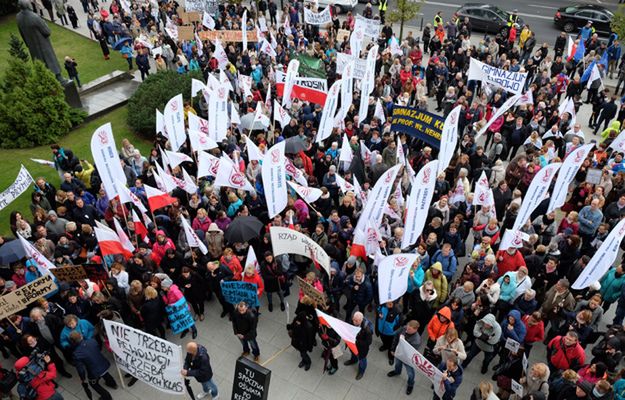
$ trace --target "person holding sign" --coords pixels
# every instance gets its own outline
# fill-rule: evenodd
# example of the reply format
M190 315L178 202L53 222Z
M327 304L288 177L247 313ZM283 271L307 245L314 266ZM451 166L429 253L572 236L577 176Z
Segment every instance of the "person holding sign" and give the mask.
M241 356L244 357L250 354L250 346L253 356L254 354L254 361L258 362L260 354L260 350L256 340L257 332L258 316L244 301L237 304L236 309L233 313L232 318L232 322L234 333L240 341L243 347L243 352Z
M208 353L205 347L193 341L187 344L186 349L187 352L184 363L184 368L181 372L182 375L186 377L194 377L197 381L201 383L203 389L203 393L198 394L196 398L198 399L202 399L210 395L213 400L219 399L218 386L213 381L213 373Z
M245 267L244 272L242 279L243 282L247 282L256 285L256 290L259 301L264 291L264 285L263 281L257 272L254 266L250 264ZM258 313L259 310L259 306L255 308Z
M173 284L172 280L168 278L161 280L161 287L164 292L163 299L166 306L175 305L180 299L184 298L184 296L180 290L177 285ZM197 329L195 325L192 325L191 328L187 329L181 334L180 339L184 338L188 333L189 330L191 330L193 339L197 338Z

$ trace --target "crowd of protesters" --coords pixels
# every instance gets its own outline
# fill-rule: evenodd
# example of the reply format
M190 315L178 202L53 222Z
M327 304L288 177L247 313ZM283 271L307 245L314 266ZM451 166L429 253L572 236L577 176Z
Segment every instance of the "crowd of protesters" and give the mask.
M12 211L10 229L33 243L36 249L57 266L104 263L110 278L104 282L60 282L58 292L1 322L0 347L5 358L15 357L15 371L24 368L34 358L46 364L34 382L39 400L63 398L55 389L56 370L69 379L68 364L103 398L112 398L99 379L112 389L118 385L108 371L103 319L115 320L164 338L168 337L165 306L185 296L197 320L204 320L206 303L221 310L224 325L229 323L242 345L242 355L261 359L262 350L256 340L260 314L274 311L274 293L285 311L285 302L297 294L297 275L328 297L324 306L300 291L294 317L287 327L292 346L301 354L299 368L332 375L339 370L340 336L316 317L316 308L361 328L356 339L358 354L347 358L343 365L357 365L356 380L367 379L367 356L375 339L393 367L388 377L408 373L406 393L412 393L417 372L393 355L401 337L422 353L443 372L444 400L454 399L468 367L492 376L473 390L471 399L625 399L625 373L620 364L625 345L625 273L619 259L599 281L580 291L571 288L610 231L625 214L625 156L608 147L619 134L625 108L617 105L617 95L597 81L588 86L582 79L587 65L596 60L602 78L615 72L621 84L625 70L616 36L601 41L588 24L574 42L586 49L581 59L566 55L566 34L557 37L554 46L537 44L530 27L511 24L506 31L471 42L471 23L439 13L418 38L411 33L398 43L402 54L392 54L390 47L396 38L391 23L382 24L374 87L365 121L358 121L359 90L355 90L344 124L322 143L314 141L324 105L293 99L290 124L267 131L246 131L234 123L213 155L230 157L256 190L247 192L213 185L213 177L198 178L199 192L189 195L179 188L171 193L178 201L145 217L148 233L142 235L128 215L139 210L106 195L95 167L65 147L51 146L60 183L37 178L29 210ZM329 87L337 78L336 53L350 53L350 39L336 40L339 28L353 29L355 16L334 17L328 30L301 23L299 5L289 5L280 15L273 0L261 0L247 8L250 32L260 18L270 27L276 57L261 52L255 43L224 43L228 61L223 71L234 87L229 98L242 115L252 111L269 96L276 100L275 71L284 71L292 57L302 53L322 60ZM213 42L177 42L165 33L165 23L176 23L176 3L132 5L129 14L115 1L107 13L90 14L88 24L108 58L109 47L125 34L134 39L126 51L129 58L150 53L146 43L164 50L156 59L156 69L201 70L205 79L220 72ZM391 130L390 113L395 104L446 114L461 105L458 147L449 167L437 177L434 196L423 232L414 247L402 248L405 197L410 188L409 167L416 172L437 156L437 150L410 136ZM410 269L407 292L397 301L378 304L377 261L352 252L355 228L368 192L384 172L397 163L397 145L409 156L380 224L379 254L386 256L404 251L419 255ZM276 142L299 137L303 148L286 156L323 195L311 205L291 192L286 210L269 219L258 161L249 161L244 134L263 151ZM520 229L530 237L520 248L498 249L505 230L511 228L533 177L546 165L562 160L584 143L596 145L575 176L564 207L547 214L547 197ZM119 155L131 192L148 206L144 185L156 186L155 165L184 180L181 167L194 177L198 166L190 161L169 169L158 147L169 148L168 138L157 132L151 152L144 154L124 139ZM525 88L533 93L533 102L511 108L489 126L484 139L476 134L511 94L466 79L470 57L505 70L529 72ZM305 234L325 249L331 260L329 275L304 256L272 254L271 226L289 227ZM98 220L113 227L116 218L138 249L131 257L101 255L93 228ZM218 396L206 348L191 341L182 375L195 376L205 389L199 396ZM1 270L0 293L9 293L41 276L34 261L23 259ZM226 302L219 283L231 280L256 283L266 308ZM237 217L256 215L265 226L258 236L247 242L229 242L223 234ZM239 30L245 5L221 4L214 17L215 29ZM482 172L486 173L494 195L494 207L474 205L473 191ZM573 98L576 110L593 109L590 121L572 121L570 113L559 112L560 103ZM189 246L179 220L185 218L209 250L206 254ZM346 133L354 157L349 168L339 161L338 144ZM206 102L201 96L185 104L185 111L210 119ZM547 358L533 360L525 371L524 360L536 346L546 346ZM251 97L239 93L238 74L252 76ZM344 189L336 175L353 184L356 177L362 185L362 193ZM246 259L250 245L258 257L258 269ZM377 19L381 16L368 4L363 16ZM612 305L617 310L613 322L603 317ZM363 161L364 146L373 153L370 164ZM590 182L587 177L590 170L599 171L600 179ZM513 380L524 387L523 397L513 391ZM382 104L385 122L375 111L378 98ZM178 151L192 155L188 142ZM83 2L87 13L99 5ZM608 66L599 62L607 51ZM309 354L322 352L322 360Z

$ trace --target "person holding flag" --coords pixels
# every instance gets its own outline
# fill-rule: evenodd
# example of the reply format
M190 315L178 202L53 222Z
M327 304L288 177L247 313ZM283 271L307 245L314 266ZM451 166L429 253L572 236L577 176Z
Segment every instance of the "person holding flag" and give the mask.
M372 322L365 318L362 312L355 312L352 318L353 325L360 328L360 329L356 337L355 345L357 350L356 354L351 348L352 354L350 359L344 362L345 367L346 366L358 364L358 372L355 379L358 380L362 379L367 367L367 357L373 337L373 326Z

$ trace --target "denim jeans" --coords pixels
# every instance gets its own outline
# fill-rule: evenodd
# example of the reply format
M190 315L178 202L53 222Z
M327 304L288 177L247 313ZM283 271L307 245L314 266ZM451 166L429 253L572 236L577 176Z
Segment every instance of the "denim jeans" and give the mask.
M248 353L250 352L250 348L251 346L251 351L254 356L259 356L260 352L259 347L255 338L250 340L240 339L240 340L242 344L244 352Z
M409 387L413 387L414 386L415 374L415 370L411 367L407 365L406 364L406 369L408 377L408 379L407 383ZM398 359L395 359L395 362L394 369L397 374L401 374L402 368L404 365L404 363Z
M368 358L364 357L357 356L352 353L352 357L351 360L356 361L357 359L358 365L358 372L362 374L366 371L367 365L367 359Z
M203 390L206 393L210 393L213 398L218 396L218 388L216 384L214 383L212 379L209 380L201 383Z

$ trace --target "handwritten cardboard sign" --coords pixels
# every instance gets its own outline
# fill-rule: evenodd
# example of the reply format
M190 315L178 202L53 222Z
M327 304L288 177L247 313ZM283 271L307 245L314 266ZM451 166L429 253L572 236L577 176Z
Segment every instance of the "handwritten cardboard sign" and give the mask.
M242 37L243 38L241 30L220 30L218 31L204 31L198 32L198 36L199 36L201 40L209 40L213 42L218 39L223 43L228 42L243 42ZM247 31L247 38L248 42L256 42L257 40L256 31Z
M47 295L57 290L57 286L54 281L51 275L45 275L27 284L12 292L0 297L0 319L3 319L24 309L30 304L38 299Z
M50 270L59 281L72 282L83 279L87 279L87 274L82 266L68 266L66 267L60 267Z
M312 299L318 304L323 305L321 306L326 307L326 297L325 293L321 292L302 278L298 277L299 286L303 293Z

